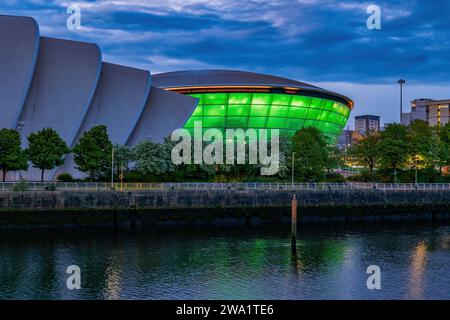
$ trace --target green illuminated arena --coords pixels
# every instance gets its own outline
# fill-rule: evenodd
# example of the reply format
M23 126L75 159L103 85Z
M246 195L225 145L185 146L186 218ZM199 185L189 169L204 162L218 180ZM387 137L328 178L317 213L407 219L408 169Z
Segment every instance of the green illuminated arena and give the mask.
M282 78L245 72L231 71L191 71L168 73L154 76L159 87L189 95L199 100L197 106L185 124L185 128L194 129L194 122L200 121L204 129L215 128L223 130L231 128L279 129L281 135L292 136L299 128L312 126L317 128L324 133L330 143L334 142L341 133L346 124L353 106L353 102L345 97L308 84Z
M280 134L291 136L302 127L314 126L321 130L328 138L333 139L339 135L346 124L350 114L350 109L343 104L330 100L306 96L268 93L201 93L190 95L199 99L199 103L192 115L186 123L185 128L194 129L194 121L201 121L203 128L215 128L222 129L231 128L280 129Z

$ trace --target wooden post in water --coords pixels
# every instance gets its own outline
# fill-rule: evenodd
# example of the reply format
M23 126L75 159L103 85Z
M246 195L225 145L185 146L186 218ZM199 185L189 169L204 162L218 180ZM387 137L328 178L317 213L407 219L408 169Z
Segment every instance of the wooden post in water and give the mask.
M292 198L291 207L291 247L292 253L296 253L296 246L297 228L297 208L298 204L295 193Z

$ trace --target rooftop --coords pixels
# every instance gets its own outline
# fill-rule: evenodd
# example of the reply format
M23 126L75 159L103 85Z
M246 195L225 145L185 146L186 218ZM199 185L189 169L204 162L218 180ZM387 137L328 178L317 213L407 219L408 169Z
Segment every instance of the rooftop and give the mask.
M152 76L154 86L164 89L178 91L176 90L196 89L204 87L211 88L215 87L226 88L234 87L257 88L281 88L287 90L292 90L313 92L335 97L346 102L351 109L353 106L353 101L347 97L307 83L271 75L243 71L229 70L187 70L185 71L180 71L156 74Z

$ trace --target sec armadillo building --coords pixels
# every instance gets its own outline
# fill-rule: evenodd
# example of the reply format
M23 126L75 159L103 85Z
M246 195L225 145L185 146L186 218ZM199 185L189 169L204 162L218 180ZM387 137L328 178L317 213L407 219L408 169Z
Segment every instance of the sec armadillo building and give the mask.
M192 129L195 121L200 121L204 128L279 128L282 134L291 135L301 127L316 126L332 141L339 135L346 123L354 103L349 98L308 84L278 77L247 72L215 70L185 71L151 75L149 71L103 62L100 48L96 44L52 38L41 36L36 22L33 18L0 15L0 127L20 130L23 146L27 146L27 135L46 127L54 128L70 147L74 146L83 133L95 125L102 124L107 126L112 143L133 146L145 139L160 141L174 130L183 127ZM59 172L67 172L77 175L72 156L68 155L64 165L56 170L48 172L45 179L53 179ZM30 180L38 179L39 173L31 168L24 176Z

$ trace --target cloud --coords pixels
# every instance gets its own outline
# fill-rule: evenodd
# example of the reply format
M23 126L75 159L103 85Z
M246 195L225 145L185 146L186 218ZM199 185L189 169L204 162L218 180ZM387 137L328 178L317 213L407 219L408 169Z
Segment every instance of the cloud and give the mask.
M14 1L9 0L0 4L0 9L8 13L32 15L40 22L42 34L98 42L107 55L120 61L125 42L129 57L138 55L167 57L179 61L195 61L197 65L264 70L269 73L280 72L286 76L313 81L344 81L368 83L382 83L391 82L400 76L407 77L412 81L425 81L435 83L447 83L450 62L447 58L450 54L450 21L435 13L450 10L447 0L429 2L400 0L378 1L382 11L382 30L368 30L365 26L367 17L366 8L372 3L363 1L301 0L279 0L275 1L255 0L244 1L226 0L162 0L156 1L126 0L77 1L82 9L82 29L77 32L65 30L66 8L73 1L42 1L36 0Z
M94 42L100 45L106 59L116 63L121 63L157 71L171 71L181 69L214 68L237 69L268 73L314 83L336 84L340 83L353 84L353 89L372 88L383 97L383 86L394 86L398 78L403 77L415 88L420 85L442 89L449 84L450 60L450 21L444 13L450 12L450 1L388 0L376 1L382 11L382 30L368 30L366 26L367 14L366 9L373 1L346 0L182 0L120 0L78 1L82 11L82 30L68 31L65 26L67 16L66 9L74 1L50 0L7 0L0 3L0 9L2 13L33 16L39 22L42 35ZM387 104L393 108L395 99Z

